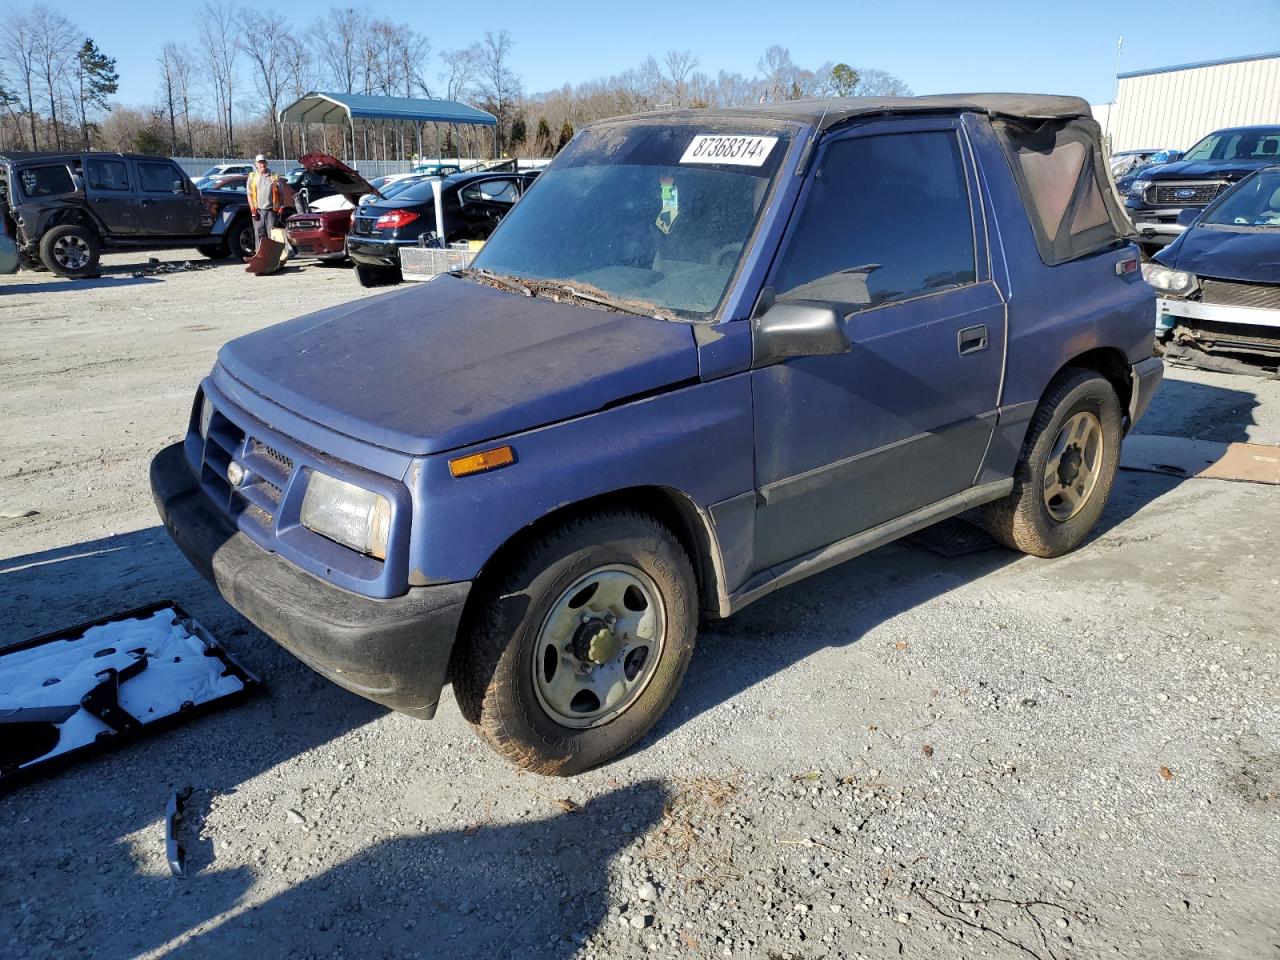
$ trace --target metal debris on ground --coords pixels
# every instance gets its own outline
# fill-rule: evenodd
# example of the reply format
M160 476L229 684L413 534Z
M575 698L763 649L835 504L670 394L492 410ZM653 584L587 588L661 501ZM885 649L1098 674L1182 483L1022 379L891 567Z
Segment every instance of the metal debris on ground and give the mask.
M248 693L261 684L232 658L202 626L172 602L162 602L25 641L0 650L0 786L15 781L42 764L71 757L105 744Z
M166 856L171 873L180 878L185 878L185 850L177 838L177 823L183 819L186 803L192 792L192 786L187 786L181 790L175 791L171 796L166 807L165 827Z
M1155 435L1130 435L1123 444L1120 465L1122 469L1152 472L1181 477L1213 479L1280 485L1280 446L1239 442L1232 443Z
M212 265L203 263L197 264L190 261L176 262L172 261L162 262L157 258L152 257L148 259L146 266L133 272L131 276L135 278L209 269Z

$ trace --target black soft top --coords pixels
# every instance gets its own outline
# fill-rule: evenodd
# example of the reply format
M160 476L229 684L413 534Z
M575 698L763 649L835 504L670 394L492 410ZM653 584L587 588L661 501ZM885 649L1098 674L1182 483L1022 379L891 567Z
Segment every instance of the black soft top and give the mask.
M878 115L922 113L977 113L1008 118L1038 121L1058 119L1092 118L1088 101L1078 97L1009 93L972 93L910 97L857 97L804 99L735 107L653 112L639 115L644 118L668 117L673 119L744 118L797 122L818 126L821 131L855 118Z

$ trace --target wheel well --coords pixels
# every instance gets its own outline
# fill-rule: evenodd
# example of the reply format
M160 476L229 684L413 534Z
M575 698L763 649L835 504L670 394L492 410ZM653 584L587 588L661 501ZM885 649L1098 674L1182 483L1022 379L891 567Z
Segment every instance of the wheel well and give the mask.
M73 207L53 215L42 230L41 236L55 227L72 224L82 226L90 231L100 240L99 232L94 222L83 212Z
M1093 371L1103 376L1111 383L1119 399L1122 412L1127 416L1132 392L1131 366L1123 353L1115 348L1103 347L1088 351L1070 360L1055 374L1055 378L1069 368L1081 368Z
M623 489L560 507L518 531L495 550L476 579L476 584L501 573L504 559L549 530L584 514L610 509L628 509L646 514L664 525L675 535L690 558L697 582L700 610L714 616L723 615L724 605L721 601L722 586L716 563L717 552L708 525L697 505L680 491L658 486L645 486ZM483 592L473 588L471 597L476 597Z

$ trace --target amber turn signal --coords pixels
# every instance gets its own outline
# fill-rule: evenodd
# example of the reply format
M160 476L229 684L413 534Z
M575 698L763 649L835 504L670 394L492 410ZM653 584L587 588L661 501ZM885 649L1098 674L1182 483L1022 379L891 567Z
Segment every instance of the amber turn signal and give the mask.
M513 448L509 446L503 446L497 448L453 459L449 461L450 474L456 478L462 477L506 466L515 462L515 456Z

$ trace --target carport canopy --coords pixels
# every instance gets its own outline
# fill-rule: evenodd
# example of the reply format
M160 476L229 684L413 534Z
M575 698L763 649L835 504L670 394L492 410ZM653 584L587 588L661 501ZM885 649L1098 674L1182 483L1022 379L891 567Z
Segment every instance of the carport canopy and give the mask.
M309 92L279 112L279 121L326 124L341 124L360 119L422 123L426 122L496 126L497 118L489 113L456 101L329 92Z

